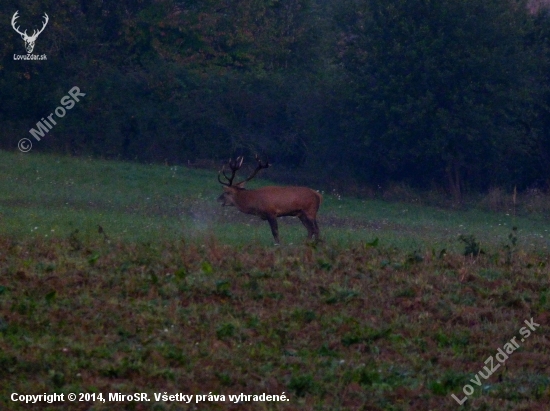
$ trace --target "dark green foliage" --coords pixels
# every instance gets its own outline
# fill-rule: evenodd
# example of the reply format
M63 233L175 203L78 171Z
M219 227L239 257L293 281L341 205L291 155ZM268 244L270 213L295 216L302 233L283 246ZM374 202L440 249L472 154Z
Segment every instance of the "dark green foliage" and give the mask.
M292 318L299 322L307 324L315 320L317 316L316 316L315 312L308 310L297 310L292 313Z
M89 265L93 267L95 265L99 258L100 257L99 253L95 252L89 257L88 261Z
M307 375L294 375L292 376L288 385L288 389L296 395L296 396L301 397L305 396L307 393L311 392L314 386L314 381L311 375L305 374Z
M224 323L219 326L216 330L216 335L218 339L223 340L234 336L236 329L234 325L230 323Z
M207 261L204 261L201 265L201 267L202 271L206 274L211 274L213 271L212 265Z
M415 251L410 253L407 257L406 262L412 264L422 262L424 258L420 250L415 250Z
M365 243L365 248L367 248L367 249L371 247L377 247L379 243L379 239L377 238L374 239L374 240Z
M512 233L509 234L508 238L510 241L511 248L512 247L516 247L518 238L517 237L517 227L513 226L515 227L512 227Z
M360 128L366 148L364 156L371 174L381 180L404 180L414 185L421 185L439 179L459 201L464 188L466 171L470 177L467 185L480 189L492 183L504 183L513 176L502 165L511 165L522 149L519 138L531 138L519 125L529 114L529 93L535 92L525 83L534 70L532 51L524 47L524 37L531 24L525 9L512 10L509 3L504 1L446 0L435 2L423 0L371 0L367 2L346 1L340 20L342 27L349 27L349 39L344 50L342 61L356 85L353 97L356 102L356 125Z
M231 290L231 282L228 280L220 280L216 281L216 289L215 293L220 296L226 297L230 297L231 295L230 288Z
M359 378L359 383L363 385L370 386L376 383L380 382L380 375L378 371L374 369L369 369L365 367L361 370Z
M430 390L434 394L443 396L448 394L455 390L459 391L462 387L467 381L467 377L456 372L451 370L441 377L443 378L436 381L432 381L429 385Z
M76 229L74 231L70 233L69 238L69 243L73 251L77 251L81 249L82 247L82 243L79 237L79 231L80 230Z
M56 291L54 290L52 290L45 295L45 299L48 304L50 304L55 301L56 297Z
M222 386L231 386L233 383L231 376L231 375L225 372L216 372L215 374L219 381Z
M183 279L185 278L187 274L187 270L184 268L179 268L179 269L175 271L174 275L179 279Z
M464 244L464 248L463 255L467 256L471 256L475 257L484 252L481 248L479 242L474 235L460 235L459 240Z
M328 271L332 268L332 264L329 263L329 262L321 260L319 260L318 263L319 267L324 270Z
M379 339L388 337L391 332L391 328L386 328L378 330L372 329L368 327L356 327L356 329L342 337L341 341L344 346L349 346L354 344L363 343L371 343Z
M43 12L50 14L50 23L37 40L35 53L48 55L47 61L31 62L7 59L0 71L1 124L6 132L0 146L15 151L17 143L40 119L52 113L74 84L86 94L41 141L33 141L35 150L153 162L185 163L199 159L219 160L236 153L266 152L280 169L301 170L308 180L326 184L327 178L375 187L399 181L421 188L444 187L459 203L465 191L483 190L492 186L545 188L550 170L550 112L547 107L550 99L550 19L544 10L537 14L529 13L526 1L426 0L314 0L253 2L249 0L188 2L162 1L80 2L69 0L62 4L57 2L23 4L19 7L21 27L35 28ZM10 28L1 47L4 56L24 53L22 39ZM0 4L0 17L7 23L16 9L11 3ZM285 182L295 177L279 175Z
M512 231L508 236L509 243L504 245L504 252L505 250L506 260L507 264L511 264L513 256L517 249L518 241L517 227L513 226L515 227L512 227Z
M412 298L416 296L416 294L413 288L406 288L395 293L395 297L399 297Z
M349 289L340 288L336 289L328 290L327 296L324 301L328 304L333 304L349 302L351 300L359 296L359 292Z

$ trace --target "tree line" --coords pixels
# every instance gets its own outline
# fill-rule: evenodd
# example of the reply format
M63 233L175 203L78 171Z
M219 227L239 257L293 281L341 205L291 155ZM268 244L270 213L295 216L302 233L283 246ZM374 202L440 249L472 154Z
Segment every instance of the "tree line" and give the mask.
M519 0L328 0L124 0L117 2L67 0L0 4L0 18L5 22L0 69L0 122L4 131L0 144L3 149L16 150L18 139L30 137L29 130L57 107L60 98L76 85L87 96L36 145L34 150L148 162L183 163L200 159L225 160L229 155L263 153L279 165L323 179L334 179L373 187L402 182L419 189L443 188L458 201L465 192L486 190L491 187L548 188L550 171L550 17L547 8ZM20 30L41 28L43 12L49 13L49 23L36 41L34 53L47 55L44 61L15 60L13 54L26 54L21 37L7 24L18 9Z

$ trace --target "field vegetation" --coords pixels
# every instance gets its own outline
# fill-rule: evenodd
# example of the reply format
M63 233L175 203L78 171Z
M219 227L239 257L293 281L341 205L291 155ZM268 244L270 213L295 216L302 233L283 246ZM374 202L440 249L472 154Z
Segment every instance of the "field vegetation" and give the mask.
M475 390L462 407L471 410L546 410L550 395L548 324L550 304L548 226L544 215L493 213L477 209L452 210L411 203L343 197L336 192L325 193L318 220L325 242L307 245L302 224L289 218L280 225L283 246L274 247L268 225L215 203L220 190L215 171L156 165L151 166L54 156L1 154L0 160L0 408L14 410L213 410L217 409L384 410L447 410L460 408L451 395L464 398L463 387L469 383ZM9 401L13 392L24 394L63 393L149 393L150 402L77 402L25 404ZM514 337L520 342L520 329L531 319L539 325L492 375L477 384L470 382L485 365L485 360ZM154 393L226 395L225 401L195 403L154 401ZM289 402L230 403L228 394L284 394Z

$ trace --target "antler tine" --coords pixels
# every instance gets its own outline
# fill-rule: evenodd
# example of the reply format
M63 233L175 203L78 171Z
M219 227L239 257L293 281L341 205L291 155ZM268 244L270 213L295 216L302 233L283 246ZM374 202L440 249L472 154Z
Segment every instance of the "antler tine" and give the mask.
M238 171L242 166L244 158L243 156L239 156L234 160L229 159L229 165L232 171Z
M232 161L231 157L228 162L229 168L230 168L232 173L230 177L225 173L225 164L222 168L218 174L218 181L223 185L228 186L232 186L232 183L236 173L242 166L244 160L243 156L241 156ZM221 173L223 175L228 182L229 183L222 182L220 178Z
M262 169L268 168L270 165L267 160L264 165L258 155L257 153L255 156L255 157L258 163L258 165L252 174L246 179L238 183L239 184L249 181Z
M229 179L226 175L224 170L225 166L223 166L221 170L219 172L217 177L220 184L228 186L232 185L229 183L227 183L223 182L220 178L220 176L223 172L224 177L229 180Z
M264 168L268 168L270 165L267 158L266 157L266 161L265 165L262 165L261 161L261 160L258 154L257 155L256 153L255 158L258 162L260 166L261 164L263 169Z

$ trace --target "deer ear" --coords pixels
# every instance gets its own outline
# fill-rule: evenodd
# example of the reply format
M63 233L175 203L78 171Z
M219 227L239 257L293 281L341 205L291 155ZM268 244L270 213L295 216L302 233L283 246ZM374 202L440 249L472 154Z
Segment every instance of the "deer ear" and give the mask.
M241 182L235 185L235 187L242 188L244 188L245 182L244 180L243 182Z

